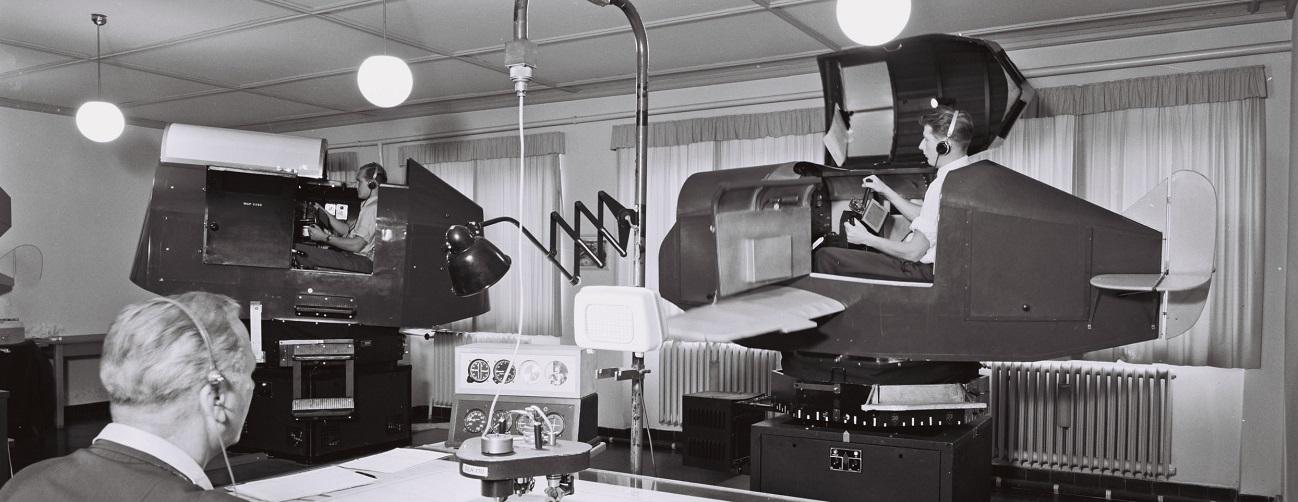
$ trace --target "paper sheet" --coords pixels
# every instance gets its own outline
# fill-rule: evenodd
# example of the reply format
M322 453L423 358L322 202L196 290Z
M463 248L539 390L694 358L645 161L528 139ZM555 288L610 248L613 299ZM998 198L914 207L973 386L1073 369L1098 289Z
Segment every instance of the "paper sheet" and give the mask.
M836 103L835 105L832 120L829 130L825 134L823 141L826 148L833 158L836 165L842 166L846 159L848 144L851 140L849 130L842 118L842 112Z
M398 448L389 451L357 459L341 464L342 468L387 473L393 473L427 462L449 456L449 454L420 449Z
M375 478L335 466L332 466L296 474L252 482L238 487L240 495L253 497L266 502L279 502L346 489L369 484L376 482Z

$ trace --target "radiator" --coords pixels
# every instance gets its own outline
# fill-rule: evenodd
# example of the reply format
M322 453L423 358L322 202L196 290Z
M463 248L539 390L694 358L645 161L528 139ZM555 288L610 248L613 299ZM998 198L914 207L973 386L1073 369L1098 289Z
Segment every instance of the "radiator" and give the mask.
M747 348L735 344L723 343L686 342L671 340L663 343L659 350L660 382L660 403L659 424L670 426L681 426L683 422L683 410L682 399L684 395L703 391L769 393L770 371L779 369L779 352Z
M1176 474L1171 462L1171 382L1176 376L1166 368L1145 366L1121 367L1071 363L989 363L991 378L990 410L994 417L993 461L1026 467L1140 478L1166 478Z
M487 333L481 332L457 333L439 332L422 349L432 352L425 357L429 367L423 369L429 382L429 407L451 407L454 398L455 348L462 345L473 343L515 343L518 335L511 333ZM525 335L523 343L530 343L531 335Z

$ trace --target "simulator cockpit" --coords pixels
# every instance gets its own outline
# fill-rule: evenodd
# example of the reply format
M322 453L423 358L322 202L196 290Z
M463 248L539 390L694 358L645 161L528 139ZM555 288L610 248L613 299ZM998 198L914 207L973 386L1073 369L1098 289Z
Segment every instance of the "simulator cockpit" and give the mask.
M978 378L979 361L1018 361L1057 358L1156 338L1169 317L1162 289L1169 272L1163 223L1117 214L990 161L978 161L948 172L940 199L922 203L939 204L942 245L937 247L931 282L864 279L820 273L812 268L813 247L845 245L838 236L843 215L855 206L864 213L871 197L862 193L862 179L875 174L908 199L920 200L935 172L918 148L924 133L920 115L942 105L971 117L974 132L967 153L976 154L1000 143L1035 93L1001 48L989 41L948 35L926 35L896 41L886 47L859 48L820 57L827 133L825 165L801 162L700 173L690 177L679 192L677 220L663 241L660 254L660 294L688 311L668 320L670 335L676 339L725 342L782 351L782 372L772 383L776 400L793 416L817 425L962 423L977 417L980 411L967 403ZM938 390L939 400L880 390L893 386L956 385L955 391ZM906 233L906 221L893 214L878 225L895 239ZM1110 278L1144 277L1139 287L1117 287ZM900 396L910 411L898 412L880 396ZM1211 272L1197 271L1188 282L1201 285L1210 279ZM1182 307L1196 319L1203 303ZM1190 183L1193 193L1204 193L1203 180Z

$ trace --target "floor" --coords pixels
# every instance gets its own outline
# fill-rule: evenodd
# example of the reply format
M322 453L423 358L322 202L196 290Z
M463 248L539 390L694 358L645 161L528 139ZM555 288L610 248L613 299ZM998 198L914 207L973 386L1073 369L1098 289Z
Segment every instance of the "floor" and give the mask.
M108 421L106 414L89 414L90 416L70 417L64 429L32 437L16 438L12 455L16 471L41 459L63 455L88 445ZM749 476L742 474L684 466L682 451L656 445L651 451L647 442L642 451L641 474L657 477L748 490ZM271 458L261 454L241 454L230 457L235 477L242 483L297 470L306 466L296 462ZM592 468L630 473L630 448L626 440L613 440L607 450L592 459ZM998 502L1050 501L1068 502L1093 502L1105 499L1002 489L997 489L990 500ZM445 441L447 429L426 425L417 428L412 440L415 445L428 444ZM208 466L208 475L216 485L228 484L228 478L224 466L219 460Z

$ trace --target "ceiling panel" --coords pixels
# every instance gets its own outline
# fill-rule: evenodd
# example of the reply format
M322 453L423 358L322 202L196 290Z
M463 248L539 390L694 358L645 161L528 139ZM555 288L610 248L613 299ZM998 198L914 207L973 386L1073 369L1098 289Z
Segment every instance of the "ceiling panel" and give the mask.
M383 52L382 38L356 31L328 21L316 18L303 18L254 28L243 31L205 38L184 44L130 54L117 59L140 66L176 71L219 82L244 85L281 79L307 74L359 67L365 58ZM388 53L405 59L426 54L394 43Z
M38 85L43 87L34 102L45 105L76 108L82 103L96 99L96 64L83 62L73 65L65 66L31 75L21 75L5 79L0 85L8 91L20 92L22 87ZM102 68L102 99L127 107L133 102L155 99L160 96L172 96L212 90L217 88L208 85L167 77L161 77L148 73L104 64Z
M288 120L310 115L329 113L326 109L240 91L234 91L213 95L134 107L124 112L129 117L136 117L168 122L208 125L218 127L252 127L281 120Z
M5 74L23 69L60 61L66 61L68 58L47 52L9 45L0 43L0 76ZM3 85L4 79L0 79L0 85Z
M97 1L93 0L0 0L0 38L42 41L45 47L93 56L96 49L96 26L91 22L90 14L97 13L108 15L108 23L100 28L104 54L111 54L125 49L147 45L262 19L282 17L292 13L288 10L255 0L184 1L163 0ZM57 36L51 36L51 31L57 32Z
M0 0L0 104L62 113L93 95L94 26L89 21L90 12L108 14L109 22L102 30L106 97L147 119L273 130L297 130L424 114L512 107L515 103L503 64L503 47L513 36L514 0L388 0L353 0ZM815 56L854 45L837 27L835 0L633 0L648 31L651 90L721 83L815 72ZM1168 23L1249 23L1284 19L1288 0L1095 0L1080 2L1037 2L1018 0L918 0L903 35L968 32L1022 45L1055 36L1056 29L1101 39L1115 28L1166 31ZM635 69L634 41L625 13L617 7L600 7L587 0L532 0L528 12L529 38L540 45L531 96L537 101L552 102L632 92ZM366 57L386 52L410 61L417 81L408 106L377 110L362 99L354 83L355 71ZM383 33L385 11L390 39L385 47ZM1260 7L1258 15L1243 14L1252 6ZM207 97L194 94L222 90Z

